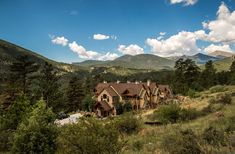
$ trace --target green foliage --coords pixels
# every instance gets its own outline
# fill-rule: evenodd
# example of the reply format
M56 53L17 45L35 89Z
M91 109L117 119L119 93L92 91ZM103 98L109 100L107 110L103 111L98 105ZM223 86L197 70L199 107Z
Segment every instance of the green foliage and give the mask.
M217 98L213 98L209 100L209 103L213 104L218 103L224 104L224 105L233 103L232 102L232 98L231 94L227 93L221 93L223 94L219 94L215 97Z
M10 107L8 112L6 112L3 119L2 120L2 129L10 129L15 130L17 128L18 124L22 122L27 116L28 112L30 112L31 108L30 103L28 99L24 94L23 96L19 96L13 103Z
M86 118L84 119L80 119L78 123L73 125L68 125L64 127L61 128L61 131L59 136L58 137L57 142L58 146L57 153L83 154L107 154L114 153L112 154L120 153L122 150L125 144L125 142L120 138L119 133L112 124L105 124L95 119L90 118Z
M199 84L197 84L199 76L200 75L199 68L195 63L195 62L190 59L183 60L181 57L180 59L176 61L175 66L175 72L173 84L173 88L175 93L187 94L187 93L190 88L193 89L200 89L200 88Z
M180 120L183 121L187 121L195 119L201 115L201 113L194 108L191 108L187 109L181 109L180 114Z
M84 99L85 93L84 95L84 90L82 82L78 77L75 76L70 80L69 85L67 91L67 100L68 102L67 106L68 110L67 110L68 112L75 111L79 109L81 110L83 106L82 105L82 100Z
M132 145L135 151L141 151L139 150L143 149L144 144L143 143L141 140L138 140L134 142L133 145Z
M198 141L198 137L195 134L191 129L186 129L188 130L181 130L180 132L168 135L163 138L162 144L162 148L167 152L174 154L201 154L202 152L200 145Z
M116 105L115 106L117 114L118 115L122 114L124 111L123 112L123 107L122 103L118 102L114 104Z
M216 84L216 70L213 65L213 63L211 60L209 61L205 64L205 69L202 71L200 79L202 80L200 81L202 86L207 89L208 88Z
M59 86L58 80L57 71L55 71L52 65L46 62L45 63L41 71L40 83L39 83L41 95L42 95L43 99L47 105L48 107L52 107L53 110L57 112L57 111L61 109L62 105L60 104L62 101L62 95L59 90L60 84Z
M195 119L200 116L201 116L201 112L196 110L197 109L192 108L186 109L182 109L179 105L175 104L172 104L168 105L160 106L158 110L155 111L150 117L151 120L158 121L164 124L180 122L181 121L187 121Z
M114 124L119 131L121 133L130 134L135 133L139 131L142 125L141 119L139 119L132 113L127 113L123 115L116 120Z
M219 130L218 130L215 128L211 126L211 127L205 129L202 135L203 139L207 142L206 143L211 145L214 146L226 145L225 137L224 132L225 131Z
M132 106L130 102L128 101L124 103L123 106L123 110L124 112L128 112L132 111Z
M55 117L55 115L49 107L48 109L44 101L39 101L36 105L36 106L29 115L29 118L25 119L19 126L14 134L12 150L12 153L36 153L34 152L41 153L54 153L56 148L56 144L55 142L57 135L57 129L55 125L53 124Z
M209 89L211 93L223 92L228 90L225 86L219 85L215 85L217 86L214 86Z
M16 85L18 90L24 94L28 94L29 96L30 86L34 77L32 75L39 69L39 65L37 65L34 61L30 60L28 56L19 56L18 58L17 56L17 61L11 64L13 65L10 66L11 74L11 81L15 83L12 83Z
M199 93L192 89L189 89L188 94L189 97L191 98L195 98L200 97L200 93Z
M91 95L86 95L84 99L82 101L82 110L87 111L88 111L92 112L94 108L95 104L95 100L93 99Z
M160 106L159 109L154 112L152 118L154 120L158 120L163 123L165 124L170 123L175 123L180 119L180 115L181 107L180 109L179 105L173 104L168 105Z

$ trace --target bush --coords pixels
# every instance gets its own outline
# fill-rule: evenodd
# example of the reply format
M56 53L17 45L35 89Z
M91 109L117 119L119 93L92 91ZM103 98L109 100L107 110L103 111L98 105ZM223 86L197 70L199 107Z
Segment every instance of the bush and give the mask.
M133 144L133 149L136 151L140 151L143 147L144 143L143 145L143 142L138 140L139 141L135 141Z
M118 119L115 122L116 127L119 131L120 133L131 134L139 131L141 127L141 120L136 117L134 117L136 116L132 114L134 113L128 113L122 116Z
M200 97L200 93L199 93L192 89L189 89L188 94L189 97L192 98L196 98Z
M56 148L56 144L55 142L57 135L57 128L53 123L55 119L55 116L51 109L46 106L45 102L41 101L40 100L37 104L37 105L29 115L29 118L24 120L23 123L22 121L14 134L13 140L12 153L46 153L51 154L49 153L54 153Z
M58 137L57 142L58 147L57 149L57 153L61 153L82 154L99 154L120 153L125 145L125 141L121 140L119 136L119 132L117 131L112 123L106 124L95 119L91 118L80 118L77 124L69 125L65 126L61 128L61 132Z
M200 116L200 112L193 108L188 108L190 109L182 109L180 112L180 120L183 121L187 121L195 119L199 116Z
M202 138L205 140L207 144L209 144L213 146L217 146L217 147L221 145L224 145L222 146L226 145L224 133L225 132L221 130L217 130L214 126L213 128L212 126L204 130L203 135L202 133Z
M217 98L213 98L209 100L210 105L211 104L220 103L226 105L227 104L231 104L232 102L232 98L231 94L226 93L224 94L219 94L215 97Z
M219 100L220 103L225 104L231 104L232 102L232 96L231 95L226 93L227 94L222 95Z
M202 115L206 115L210 113L217 112L215 111L220 111L223 107L223 105L221 104L209 104L208 106L203 108L201 112Z
M166 105L159 107L159 109L154 112L152 119L155 120L159 120L159 122L161 122L165 124L170 123L175 123L179 120L180 116L181 107L180 109L179 105L173 104L169 104L171 105Z
M123 111L126 112L132 111L132 106L130 102L129 101L123 104Z
M211 93L222 92L229 90L225 87L221 85L217 85L217 86L212 87L209 89Z
M198 138L191 129L186 129L188 130L182 130L174 134L170 134L164 137L161 145L164 150L165 151L169 153L176 154L201 154L202 152L202 151L198 142L199 139Z

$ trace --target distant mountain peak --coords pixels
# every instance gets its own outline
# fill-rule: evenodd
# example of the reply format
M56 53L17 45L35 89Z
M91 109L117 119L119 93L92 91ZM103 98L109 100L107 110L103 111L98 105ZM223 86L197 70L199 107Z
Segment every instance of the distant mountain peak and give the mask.
M235 55L235 53L224 51L217 50L208 54L209 55L222 58L231 57Z

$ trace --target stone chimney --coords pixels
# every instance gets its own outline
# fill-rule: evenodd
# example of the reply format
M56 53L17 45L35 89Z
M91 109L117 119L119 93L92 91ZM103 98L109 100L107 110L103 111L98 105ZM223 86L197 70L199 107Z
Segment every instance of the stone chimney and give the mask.
M139 83L136 79L135 84L139 84Z
M151 81L149 80L147 80L147 86L149 87L151 83Z
M121 82L118 80L115 82L118 84Z
M103 83L107 83L108 82L104 80Z
M127 79L127 83L130 83L129 79L128 81Z

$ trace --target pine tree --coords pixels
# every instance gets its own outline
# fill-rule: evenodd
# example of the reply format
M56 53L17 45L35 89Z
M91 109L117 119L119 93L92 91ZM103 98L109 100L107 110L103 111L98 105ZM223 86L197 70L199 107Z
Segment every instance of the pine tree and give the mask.
M213 65L213 63L211 60L209 61L205 64L205 68L202 72L200 79L201 80L201 84L204 88L208 88L216 84L216 70Z
M39 64L38 66L34 61L30 60L28 56L20 56L16 59L18 60L15 62L10 66L11 74L10 82L15 84L15 87L21 92L23 92L23 94L28 94L30 90L30 85L32 84L32 80L34 79L33 73L37 72L39 68Z
M234 60L231 65L230 68L230 78L229 81L230 79L230 84L235 84L235 60Z
M59 89L60 86L58 82L59 77L58 79L57 71L55 71L52 65L46 62L45 63L41 71L40 83L39 83L41 94L43 99L46 103L48 107L52 107L54 111L59 109L62 106L59 106L62 98Z
M67 92L68 109L68 111L76 111L78 109L82 109L82 100L83 100L85 95L84 92L84 88L81 80L77 79L79 78L75 76L70 80Z

